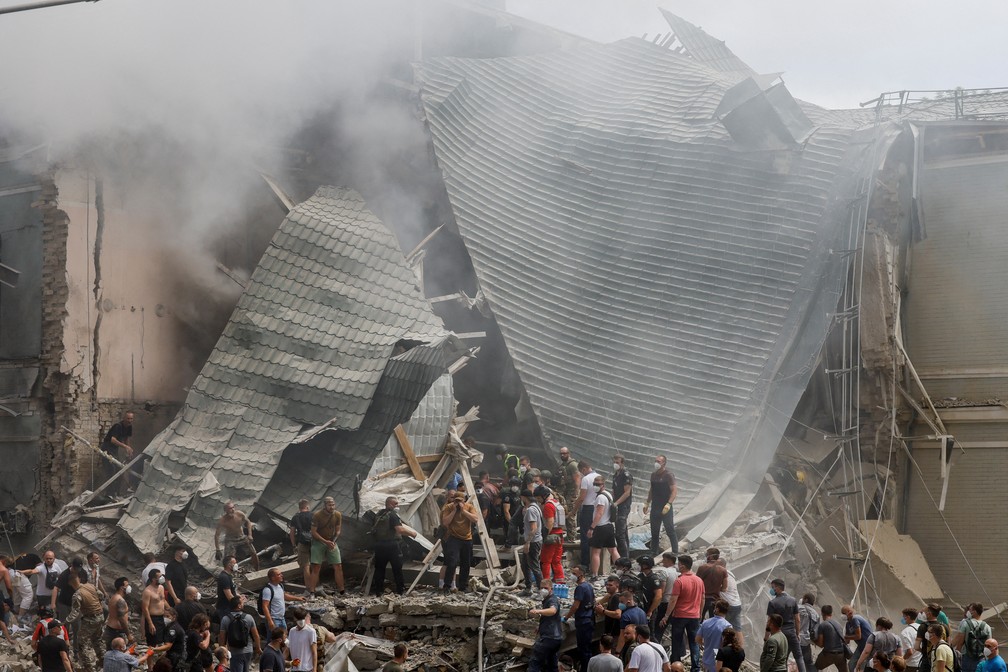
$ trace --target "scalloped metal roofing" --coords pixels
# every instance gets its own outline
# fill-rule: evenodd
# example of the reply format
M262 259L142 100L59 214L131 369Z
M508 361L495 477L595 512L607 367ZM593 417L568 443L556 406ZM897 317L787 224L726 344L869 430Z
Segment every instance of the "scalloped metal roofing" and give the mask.
M532 56L481 60L441 59L415 67L426 116L454 215L476 271L547 439L604 465L614 449L623 452L638 475L649 473L655 452L666 453L678 475L686 504L679 519L702 516L712 509L738 513L755 492L808 378L827 331L827 315L836 305L843 263L830 250L850 219L844 198L852 194L853 165L867 154L851 142L851 128L819 126L801 149L789 153L750 152L735 144L713 114L726 90L739 79L738 73L721 73L669 49L635 39ZM714 539L735 516L727 519L697 521L689 537Z
M324 187L289 213L270 243L208 361L194 384L178 417L146 449L153 457L120 525L142 551L159 548L169 513L191 502L209 472L220 486L216 493L195 497L180 535L205 562L212 554L212 533L223 502L231 499L241 508L257 503L273 481L290 482L277 467L285 450L306 426L326 425L346 436L340 451L320 450L310 456L310 463L338 475L347 463L357 460L369 465L395 425L406 420L446 366L444 347L451 339L420 290L394 235L368 210L361 196L352 190ZM294 481L282 496L296 507L298 498L313 491ZM350 504L349 488L337 488L343 506ZM395 353L401 340L420 345Z

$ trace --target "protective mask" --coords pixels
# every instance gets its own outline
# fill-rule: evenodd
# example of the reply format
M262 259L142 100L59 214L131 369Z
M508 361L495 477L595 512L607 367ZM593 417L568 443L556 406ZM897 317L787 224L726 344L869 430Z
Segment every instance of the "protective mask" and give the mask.
M127 585L125 588L125 593L126 595L130 595L132 591L132 587L131 585Z
M393 508L394 513L395 512L399 512L400 508L398 505Z
M183 551L181 555L182 560L186 560L189 558L189 554L188 551Z
M603 488L602 486L596 486L598 485L592 487L595 493L599 493L601 492Z
M195 600L198 601L200 601L202 597L201 593L197 592L195 596Z
M160 585L164 585L166 581L164 576L160 576L158 579L158 584Z
M516 495L519 491L519 487L515 486L512 486L510 489L512 493L516 493Z
M901 624L903 625L907 625L907 622L905 617L902 617L901 620Z
M776 597L776 594L773 588L768 588L767 592L768 596L772 598Z
M618 604L618 609L621 611L625 610L627 607L627 605L626 604L621 602L621 603Z
M483 492L483 488L477 488L476 491L477 494L482 494Z
M917 616L917 621L922 622L926 621L927 620L926 615L924 612L919 612Z
M289 638L285 638L283 644L285 647L289 647Z
M983 656L986 658L990 657L991 653L992 653L990 648L988 647L984 647L983 652Z
M296 623L297 627L302 628L305 626L306 622L304 619L300 619L296 621Z
M617 463L613 463L613 470L614 472L618 472L620 469L620 465Z
M539 593L540 598L544 599L549 595L549 591L546 589L541 589L540 588Z
M927 633L926 636L926 640L929 642L931 642L933 638L933 634L931 633Z

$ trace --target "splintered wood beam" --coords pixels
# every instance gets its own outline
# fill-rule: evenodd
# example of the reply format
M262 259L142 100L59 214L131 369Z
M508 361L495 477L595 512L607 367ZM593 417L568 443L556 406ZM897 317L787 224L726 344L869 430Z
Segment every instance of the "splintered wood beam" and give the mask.
M419 481L424 481L426 477L413 451L411 444L404 428L399 424L394 430L396 438L405 457L414 478Z

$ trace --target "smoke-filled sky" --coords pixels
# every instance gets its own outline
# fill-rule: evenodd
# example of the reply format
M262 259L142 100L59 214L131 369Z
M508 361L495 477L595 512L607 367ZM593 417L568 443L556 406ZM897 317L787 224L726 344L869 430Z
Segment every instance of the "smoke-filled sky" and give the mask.
M1003 64L1008 60L1008 42L1001 33L1008 20L1008 3L985 0L961 0L952 4L930 0L773 0L757 2L753 0L508 0L508 11L603 42L629 36L653 35L670 30L655 6L660 5L722 40L757 72L782 72L789 89L796 97L827 107L854 107L884 91L911 89L991 88L1008 86Z

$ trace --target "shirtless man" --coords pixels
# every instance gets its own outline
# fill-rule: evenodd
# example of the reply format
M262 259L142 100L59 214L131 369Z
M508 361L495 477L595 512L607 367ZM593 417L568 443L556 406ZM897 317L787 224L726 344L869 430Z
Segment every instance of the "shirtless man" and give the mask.
M150 572L148 583L142 594L142 624L147 645L153 647L158 646L164 643L165 621L165 600L164 581L160 569L154 569Z
M110 597L108 603L108 616L105 624L104 641L107 649L113 649L113 639L120 638L128 641L131 646L136 642L129 628L129 607L126 598L132 591L132 587L126 577L120 577L115 580L114 585L115 590Z
M233 502L229 501L224 505L224 514L219 520L214 537L217 558L225 557L229 555L237 556L238 547L247 548L251 556L251 563L254 570L259 570L259 560L256 550L253 545L253 526L251 521L244 513L237 510ZM224 548L222 553L220 538L222 530L224 534Z

